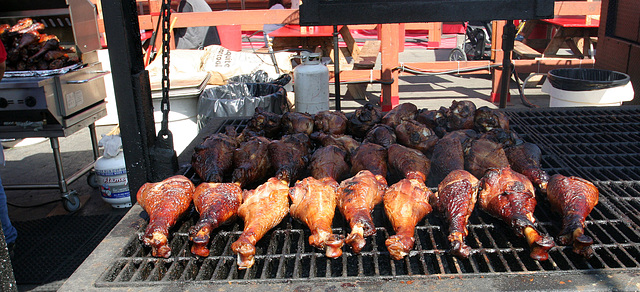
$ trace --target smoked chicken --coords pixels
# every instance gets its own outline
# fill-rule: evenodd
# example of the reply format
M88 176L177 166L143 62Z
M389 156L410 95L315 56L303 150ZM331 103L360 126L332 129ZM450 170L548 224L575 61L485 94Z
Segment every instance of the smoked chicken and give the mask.
M291 216L299 220L308 226L311 232L309 239L309 244L319 249L325 249L326 256L330 258L336 258L342 255L343 236L332 233L332 224L337 202L337 192L339 185L332 177L325 177L321 179L317 179L313 177L308 177L298 182L289 190L289 196L292 202L290 209Z
M432 130L424 125L414 120L407 120L400 123L395 129L395 131L398 143L411 148L416 149L426 154L431 154L432 149L438 141L438 138Z
M232 181L238 183L242 187L266 178L271 168L271 165L268 153L268 146L270 142L266 137L254 137L249 140L241 144L240 147L235 149L233 155L233 162L235 168L232 174Z
M495 128L500 128L504 130L509 130L509 120L507 116L502 112L496 109L492 109L486 106L478 108L475 112L474 121L474 129L481 133L490 131Z
M451 172L455 170L464 169L464 157L463 146L459 139L445 136L435 144L431 158L431 165L428 183L429 186L436 186Z
M527 142L519 145L506 148L505 153L513 170L524 175L537 187L544 193L546 192L547 184L549 180L549 175L541 168L540 163L542 154L540 148L535 144Z
M427 214L431 212L432 208L429 202L432 192L425 186L423 182L416 179L402 179L387 189L383 197L385 211L396 234L391 236L384 242L391 256L395 260L400 260L406 256L414 246L415 238L414 239L415 227Z
M243 193L243 201L238 210L238 214L244 221L244 228L243 232L239 237L231 246L232 251L237 255L237 263L239 269L246 269L252 267L255 261L254 257L256 252L255 245L269 230L278 225L289 212L288 183L273 177L263 184L252 190L248 190Z
M566 177L559 174L555 174L551 178L548 184L547 191L547 196L553 210L562 215L562 230L558 238L559 244L564 245L568 245L573 244L573 251L576 253L586 257L590 257L593 251L591 247L593 240L588 236L584 234L585 222L586 218L598 202L599 196L599 190L590 182L578 177Z
M348 132L355 137L364 138L368 131L381 121L382 119L381 109L378 107L370 103L368 103L363 106L356 109L353 113L349 113L347 116L348 120Z
M506 150L506 148L522 144L524 142L515 132L508 130L504 130L500 128L494 128L491 130L483 133L478 136L478 139L486 139L499 144Z
M319 132L315 132L310 135L310 138L318 142L323 146L335 145L347 151L348 157L359 147L361 143L357 141L349 135L331 135Z
M281 122L282 129L285 134L292 134L303 133L309 136L314 130L314 119L310 114L306 113L291 112L287 112L282 115Z
M402 103L391 109L388 113L383 116L381 123L389 126L394 129L398 125L403 121L410 120L414 119L417 112L417 108L414 104L410 103Z
M441 107L437 110L433 110L423 109L419 110L416 115L415 120L425 125L434 131L435 134L441 139L446 133L447 121L447 117L449 114L449 109L445 107Z
M451 245L450 253L462 258L468 258L471 248L465 244L464 240L468 234L467 226L469 217L473 211L476 203L479 184L479 180L467 171L463 170L455 170L450 172L438 186L438 190L433 197L432 204L435 210L443 214L445 217L449 227L449 234L448 239Z
M330 145L318 149L312 154L310 165L311 174L315 179L321 180L324 178L331 178L337 181L342 180L349 172L350 168L346 161L347 152L343 149L335 145Z
M464 129L472 129L474 126L474 122L476 107L474 103L470 101L457 101L455 99L449 109L449 114L447 118L447 130L452 131Z
M536 220L533 213L537 203L533 186L529 180L524 176L507 167L500 169L489 169L485 174L480 181L479 203L482 210L506 222L514 231L519 236L525 238L531 250L530 257L536 260L548 260L548 250L555 245L552 238L539 232L535 226Z
M386 177L387 173L387 150L383 146L373 143L363 143L355 150L351 157L351 175L354 175L363 170L369 170L374 174Z
M394 129L387 125L383 124L378 124L371 129L367 134L363 142L367 142L374 143L380 145L384 147L388 147L391 145L396 143L396 135Z
M281 115L276 114L265 110L261 107L257 107L254 114L249 121L247 127L244 129L251 131L261 133L266 137L272 139L277 138L280 133L281 129Z
M310 140L306 134L298 133L300 134L286 135L279 140L273 141L268 145L269 158L276 172L276 178L285 182L288 184L296 180L299 175L306 169L309 151L311 144Z
M195 187L193 183L187 178L178 174L156 183L146 183L137 191L137 201L150 217L150 221L146 228L145 233L141 237L143 244L152 248L152 256L167 258L171 256L171 249L168 242L169 229L174 226L180 217L188 211L193 198Z
M398 144L394 144L389 147L387 151L388 153L388 163L392 170L398 175L404 178L411 179L415 179L423 183L426 181L430 171L430 160L421 152Z
M464 169L468 171L479 179L483 176L487 169L494 168L500 168L509 167L509 162L501 145L485 139L476 139L471 142L470 147L466 149L464 160Z
M382 201L387 185L385 177L381 175L375 175L370 171L366 170L362 170L352 177L341 182L338 191L338 208L352 229L350 233L346 238L344 242L350 245L355 253L359 253L366 244L365 237L375 234L376 230L371 215L375 206Z
M201 179L207 182L222 182L225 175L226 175L231 171L233 164L233 158L235 150L239 145L235 138L233 138L225 134L218 133L209 136L199 145L195 146L191 161L192 166Z
M348 120L344 113L337 111L322 111L314 114L314 130L330 134L340 135L346 133L347 124Z
M237 215L238 209L242 202L242 190L238 184L232 183L201 183L195 190L193 198L194 205L197 211L200 215L199 221L189 229L189 240L193 242L191 249L192 253L199 256L206 257L210 254L207 246L210 240L210 235L212 231L218 227L235 219Z

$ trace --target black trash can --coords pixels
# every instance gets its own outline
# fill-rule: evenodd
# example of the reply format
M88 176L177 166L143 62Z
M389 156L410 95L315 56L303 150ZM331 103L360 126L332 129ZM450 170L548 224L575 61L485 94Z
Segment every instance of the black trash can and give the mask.
M542 91L550 94L550 107L569 107L592 106L617 106L621 105L623 101L629 101L633 99L634 94L629 75L620 72L600 69L565 68L550 70L547 75L547 79L543 85Z
M235 117L243 117L252 116L255 112L255 108L260 107L266 110L279 114L289 111L291 107L287 99L287 93L283 86L277 84L267 83L231 83L226 85L209 88L204 90L199 99L197 109L197 120L198 130L202 129L211 118L218 117L230 118Z

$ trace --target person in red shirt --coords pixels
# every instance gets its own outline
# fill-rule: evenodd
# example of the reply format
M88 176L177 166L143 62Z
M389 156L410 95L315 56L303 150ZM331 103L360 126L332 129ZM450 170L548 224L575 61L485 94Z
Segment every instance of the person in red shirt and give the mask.
M10 255L13 255L13 249L15 241L17 237L17 233L16 229L12 225L8 216L8 209L7 205L6 194L2 185L2 182L0 178L0 220L2 224L2 227L6 242L9 249ZM6 63L5 65L7 54L5 48L0 40L0 82L4 74L6 67ZM0 143L0 166L3 166L5 162L2 146Z

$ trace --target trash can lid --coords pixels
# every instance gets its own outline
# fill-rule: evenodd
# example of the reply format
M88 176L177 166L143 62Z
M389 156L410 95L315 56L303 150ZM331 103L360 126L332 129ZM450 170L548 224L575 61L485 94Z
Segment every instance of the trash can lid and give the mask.
M609 88L626 85L630 79L629 75L620 72L600 69L566 68L561 69L553 69L548 72L547 77L552 86L558 89L573 91L586 91Z

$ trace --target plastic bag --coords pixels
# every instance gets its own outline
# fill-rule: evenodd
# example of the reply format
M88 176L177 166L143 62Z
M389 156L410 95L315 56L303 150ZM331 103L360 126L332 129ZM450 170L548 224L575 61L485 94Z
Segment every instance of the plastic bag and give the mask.
M245 117L252 116L255 112L255 107L261 107L266 110L279 114L289 111L291 107L286 98L287 94L283 86L266 83L232 83L227 85L212 87L204 90L199 99L197 109L197 122L199 130L203 128L211 118L220 117Z

